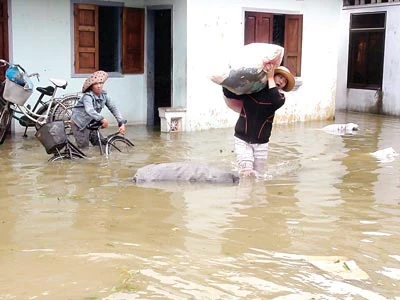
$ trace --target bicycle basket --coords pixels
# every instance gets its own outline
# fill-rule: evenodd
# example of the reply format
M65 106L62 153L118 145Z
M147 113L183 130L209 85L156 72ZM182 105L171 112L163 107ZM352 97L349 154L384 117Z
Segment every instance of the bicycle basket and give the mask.
M6 78L5 80L5 84L3 94L4 99L15 104L20 105L24 105L33 92L33 89L28 87L29 88L20 85Z
M65 126L63 121L57 121L53 122L47 123L42 126L38 130L35 135L41 143L45 148L47 153L50 154L56 153L64 147L67 143L67 136L65 130Z

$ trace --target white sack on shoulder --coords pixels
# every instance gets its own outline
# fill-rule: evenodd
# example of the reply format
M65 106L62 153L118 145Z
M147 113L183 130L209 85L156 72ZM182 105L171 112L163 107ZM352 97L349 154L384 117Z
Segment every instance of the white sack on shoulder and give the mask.
M278 45L266 43L253 43L244 46L238 49L231 54L222 69L213 73L210 79L214 82L225 87L237 95L254 93L259 91L265 87L267 82L267 78L266 74L263 70L268 64L272 64L276 66L280 65L282 61L284 53L284 48Z

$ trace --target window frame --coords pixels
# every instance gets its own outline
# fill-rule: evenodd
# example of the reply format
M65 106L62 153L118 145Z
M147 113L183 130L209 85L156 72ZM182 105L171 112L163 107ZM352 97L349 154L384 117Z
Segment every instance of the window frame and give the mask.
M107 5L107 3L89 1L72 2L73 18L72 17L73 27L73 54L74 60L73 69L73 73L77 75L84 75L92 73L99 69L99 57L98 24L99 20L98 9L101 6L120 6L122 11L121 18L122 27L120 31L120 40L121 42L118 48L122 50L118 55L120 59L120 70L114 73L127 74L144 74L144 31L145 17L144 8L127 7L120 5Z
M381 90L383 82L384 60L386 30L387 12L383 11L378 12L372 12L356 13L350 14L349 31L348 57L347 76L347 88L374 90ZM384 22L383 27L362 27L356 25L352 29L352 18L360 16L374 15L375 14L384 14ZM361 58L355 58L355 56L359 57L359 50L356 56L357 41L359 41L358 35L365 33L367 37L365 39L366 44L363 48L365 53ZM380 50L374 47L375 51L372 51L370 46L371 42L370 36L375 33L380 33L382 41ZM380 61L379 70L373 69L377 65L369 63L371 55L377 55L377 52L380 52ZM372 73L376 74L378 70L380 72L378 81L368 82L369 77L368 74ZM356 82L356 72L362 68L363 68L367 71L359 72L357 73L366 79L362 82ZM361 60L365 61L362 65L356 66L357 62Z
M289 68L293 74L297 77L301 76L302 45L303 23L303 15L299 14L285 14L270 12L248 11L244 11L244 44L257 42L266 43L274 43L274 16L284 16L284 42L281 46L285 48L282 64Z

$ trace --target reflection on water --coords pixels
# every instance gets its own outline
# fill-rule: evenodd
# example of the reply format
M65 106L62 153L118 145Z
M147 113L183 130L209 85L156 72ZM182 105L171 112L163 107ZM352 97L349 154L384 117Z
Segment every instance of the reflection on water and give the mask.
M1 145L0 236L0 299L228 299L400 299L400 239L399 235L400 203L399 157L389 161L380 161L369 153L390 147L400 153L400 141L395 138L400 129L398 118L357 114L338 114L336 123L358 123L361 129L353 136L335 136L318 130L331 122L313 122L301 124L275 126L271 142L268 169L264 179L244 179L237 185L171 184L149 187L134 186L131 179L137 169L149 163L195 160L214 164L222 168L235 169L232 128L186 133L164 134L142 126L130 126L128 135L136 144L137 150L129 156L118 156L108 159L99 155L95 147L88 150L89 159L48 164L48 155L32 134L26 139L16 136Z

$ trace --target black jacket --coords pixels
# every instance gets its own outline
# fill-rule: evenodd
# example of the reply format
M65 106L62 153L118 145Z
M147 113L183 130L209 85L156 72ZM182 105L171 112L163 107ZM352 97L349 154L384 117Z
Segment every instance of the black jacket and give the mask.
M235 136L240 139L250 144L263 143L268 143L270 138L275 111L285 104L285 98L284 94L280 93L276 87L269 89L268 86L257 93L249 94L237 95L225 88L223 88L223 93L227 98L243 100L243 107L240 113L240 115L235 127Z

